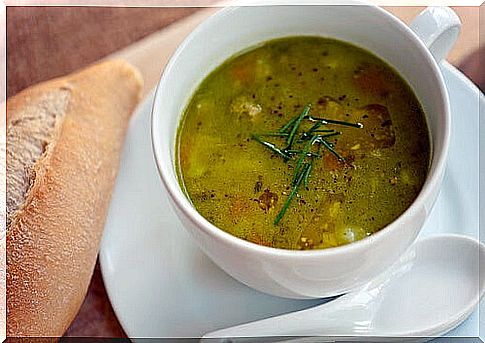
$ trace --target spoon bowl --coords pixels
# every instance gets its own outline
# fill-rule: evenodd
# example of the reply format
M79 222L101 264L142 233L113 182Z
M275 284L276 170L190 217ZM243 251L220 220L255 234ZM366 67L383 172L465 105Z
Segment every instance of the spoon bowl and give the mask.
M485 276L480 267L485 261L485 245L471 238L457 235L439 235L420 240L411 247L395 265L358 291L346 294L330 302L308 309L244 324L208 333L203 337L208 339L223 338L222 342L247 341L252 337L258 337L258 341L265 337L267 341L281 340L281 337L308 336L335 338L364 337L372 338L372 340L394 337L427 338L437 337L451 330L462 322L471 314L485 292L484 282Z
M373 318L373 329L377 332L385 332L393 336L434 336L442 334L450 330L466 319L472 312L484 292L484 275L480 271L480 265L485 262L485 246L472 239L461 236L438 236L426 239L416 244L414 253L416 256L409 270L394 278L380 294L381 301Z

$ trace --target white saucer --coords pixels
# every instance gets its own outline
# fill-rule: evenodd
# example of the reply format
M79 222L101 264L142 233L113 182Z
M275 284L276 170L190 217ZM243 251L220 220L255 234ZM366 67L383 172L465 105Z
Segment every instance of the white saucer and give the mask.
M141 104L130 125L121 162L121 166L112 198L100 252L100 259L103 277L110 300L122 326L129 337L199 337L207 332L230 326L308 307L329 300L290 300L269 296L250 289L231 278L211 262L196 246L170 209L166 193L158 176L152 154L150 136L150 116L153 93ZM472 83L452 66L444 64L442 69L450 94L453 119L452 140L447 171L441 193L433 212L422 232L420 237L438 233L458 233L478 238L479 222L478 213L479 181L479 105L485 108L485 97ZM477 309L471 317L447 336L478 336L479 319Z

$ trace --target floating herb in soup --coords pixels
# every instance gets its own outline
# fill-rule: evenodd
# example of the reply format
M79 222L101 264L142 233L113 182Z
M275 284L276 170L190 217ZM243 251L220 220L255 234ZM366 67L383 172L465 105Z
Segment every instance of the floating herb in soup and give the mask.
M196 209L208 220L221 229L235 236L265 246L287 249L318 249L339 246L359 240L378 231L397 218L416 198L426 178L430 159L430 140L424 113L415 95L403 79L383 61L366 51L341 41L316 37L291 37L270 41L231 58L206 77L192 97L185 111L178 133L178 169L180 182Z

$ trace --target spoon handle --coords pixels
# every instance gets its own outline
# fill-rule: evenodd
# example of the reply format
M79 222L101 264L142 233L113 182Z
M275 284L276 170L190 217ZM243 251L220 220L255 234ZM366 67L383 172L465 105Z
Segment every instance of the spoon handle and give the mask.
M373 316L380 302L378 297L392 278L406 270L408 265L415 259L412 248L391 268L356 292L348 293L332 301L306 309L286 314L235 326L211 332L203 336L202 341L206 339L211 342L217 342L219 337L221 343L246 342L276 342L298 336L298 341L305 336L305 341L315 336L321 341L326 338L335 341L337 337L348 341L351 336L358 337L375 335L375 331L371 325Z
M227 328L209 333L202 337L202 341L213 342L229 342L271 342L282 341L297 336L306 336L309 340L311 336L319 336L320 342L323 340L322 333L333 340L338 336L359 336L371 334L370 321L372 309L369 305L374 297L368 294L360 293L356 295L345 295L333 301L307 309Z
M203 341L231 343L236 342L296 342L355 341L405 341L425 341L432 337L441 335L458 325L470 315L485 292L485 274L480 267L485 264L485 245L470 237L448 234L421 239L388 270L358 291L348 293L330 302L307 309L244 324L209 333L203 337Z

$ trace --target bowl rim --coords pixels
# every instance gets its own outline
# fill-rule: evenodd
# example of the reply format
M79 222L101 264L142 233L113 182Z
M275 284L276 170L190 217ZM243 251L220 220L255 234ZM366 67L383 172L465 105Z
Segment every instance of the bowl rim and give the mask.
M262 255L283 257L297 259L319 258L363 251L383 240L397 230L404 219L419 211L440 185L445 168L449 148L451 132L451 113L449 97L442 74L436 61L429 50L414 31L391 13L376 5L356 1L355 5L372 7L378 15L384 16L396 26L402 34L410 36L422 52L428 65L438 81L438 90L441 95L441 100L444 111L440 119L444 131L439 151L440 155L435 155L437 149L433 145L429 170L425 182L417 196L408 208L391 222L378 231L360 240L344 245L322 249L306 250L294 250L263 246L232 235L212 224L198 212L184 193L178 181L172 182L170 171L177 167L171 161L170 154L166 155L161 151L158 130L161 123L158 108L161 101L161 91L166 85L167 76L173 68L178 58L189 44L209 26L216 19L238 10L242 6L231 6L225 7L210 16L201 23L185 38L172 55L165 67L156 88L151 113L151 139L154 158L161 180L171 199L172 204L186 216L196 227L220 242L231 247ZM300 4L298 6L314 6Z

